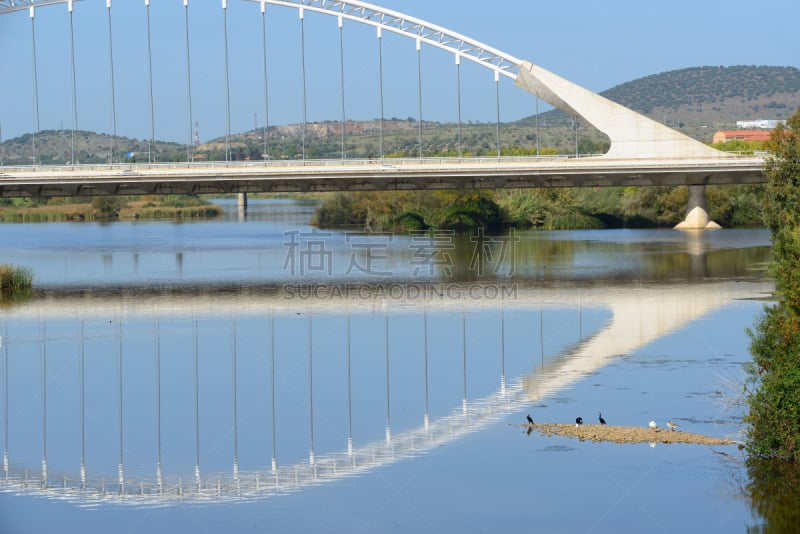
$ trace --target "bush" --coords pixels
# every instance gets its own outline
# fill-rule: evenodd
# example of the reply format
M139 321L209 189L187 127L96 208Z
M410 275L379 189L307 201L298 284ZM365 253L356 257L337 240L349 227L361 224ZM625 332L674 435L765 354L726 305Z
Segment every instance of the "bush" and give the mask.
M30 268L4 264L0 266L0 293L7 295L31 289L33 276Z
M749 403L747 446L750 453L758 457L774 458L800 462L800 134L800 108L788 121L791 131L779 126L772 133L770 147L774 155L767 164L766 171L769 180L765 200L765 217L771 231L774 261L771 268L780 302L768 308L750 333L753 361L748 368Z

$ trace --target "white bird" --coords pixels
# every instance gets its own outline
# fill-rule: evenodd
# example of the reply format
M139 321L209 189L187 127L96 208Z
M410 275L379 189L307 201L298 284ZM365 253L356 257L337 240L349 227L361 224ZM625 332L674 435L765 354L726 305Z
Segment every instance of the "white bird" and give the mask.
M649 423L649 426L651 430L655 431L658 427L657 423L655 421L651 420Z
M670 420L667 421L667 426L672 430L670 431L675 431L675 429L679 427L679 425Z

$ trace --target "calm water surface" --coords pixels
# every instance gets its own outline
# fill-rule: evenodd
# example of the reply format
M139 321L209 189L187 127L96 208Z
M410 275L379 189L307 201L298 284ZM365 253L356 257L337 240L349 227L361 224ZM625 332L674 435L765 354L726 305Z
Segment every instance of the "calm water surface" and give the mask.
M0 309L4 462L0 498L0 532L261 532L508 531L521 528L551 532L742 531L763 521L746 498L747 471L737 446L596 444L524 433L525 414L542 421L594 423L600 410L610 424L642 425L674 419L682 430L740 439L742 366L749 358L746 331L764 305L757 299L772 289L763 272L769 257L769 234L761 229L698 233L655 230L518 232L504 236L390 236L343 231L319 232L306 225L314 204L291 201L261 201L243 218L228 203L229 216L212 222L3 225L0 229L0 259L33 268L38 293L29 301Z

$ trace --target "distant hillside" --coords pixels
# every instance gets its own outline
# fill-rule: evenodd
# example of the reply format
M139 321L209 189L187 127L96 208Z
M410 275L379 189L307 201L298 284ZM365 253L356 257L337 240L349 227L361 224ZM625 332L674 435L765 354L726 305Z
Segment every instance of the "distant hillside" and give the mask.
M715 129L734 128L736 120L759 119L786 119L800 106L800 69L792 67L756 66L707 67L681 69L648 76L619 85L600 93L611 100L708 142ZM572 120L557 109L539 115L540 124L563 125ZM519 121L524 124L533 124L536 119L532 116Z
M800 105L800 69L792 67L737 66L733 67L700 67L677 70L649 76L619 85L601 93L608 98L677 129L701 141L710 142L715 130L734 128L736 120L759 119L787 119ZM492 123L444 124L427 122L422 125L423 151L426 156L457 153L459 132L464 153L492 157L496 152L496 125ZM558 110L539 114L539 145L568 155L575 152L575 134L571 127L571 118ZM387 118L384 122L384 153L389 156L417 157L419 151L417 122L412 118L404 120ZM307 158L340 158L342 153L340 124L335 121L308 124L305 152ZM345 152L347 158L363 158L379 154L380 136L379 121L348 121ZM44 164L63 164L72 158L72 135L69 130L40 131L36 137L37 160ZM291 159L301 157L302 125L270 126L266 150L273 159ZM506 153L520 155L514 149L531 150L536 148L535 116L505 124L500 128L501 145ZM111 151L112 138L108 135L81 131L76 134L75 148L81 163L107 162ZM264 148L263 131L255 130L234 135L229 139L233 159L261 159ZM31 134L4 141L0 147L0 164L27 164L31 162L33 147ZM607 150L608 138L582 122L578 133L580 154L599 153ZM117 137L114 161L127 161L127 154L134 153L137 160L147 161L149 148L147 141ZM182 161L187 158L186 145L157 142L151 153L156 161ZM221 137L194 148L190 157L196 159L220 160L225 158L225 140Z
M114 162L127 161L129 154L140 161L147 161L149 152L156 161L175 161L187 158L185 146L176 143L156 141L151 148L147 140L138 140L125 137L112 138L111 135L79 130L75 132L74 145L75 159L81 163L108 163L113 147ZM70 163L73 152L73 138L71 130L44 130L37 133L35 140L30 133L4 141L0 147L0 161L4 164L31 164L35 147L37 162L45 165Z

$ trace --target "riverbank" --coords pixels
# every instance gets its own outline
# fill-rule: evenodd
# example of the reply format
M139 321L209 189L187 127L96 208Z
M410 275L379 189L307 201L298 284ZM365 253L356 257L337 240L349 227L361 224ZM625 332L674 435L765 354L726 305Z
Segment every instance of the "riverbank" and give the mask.
M0 223L103 221L124 220L191 219L219 217L225 210L220 206L200 197L180 195L167 195L165 196L131 197L100 197L79 201L72 201L60 198L42 199L21 199L4 205L0 204Z
M721 438L686 432L668 430L659 428L653 429L641 427L605 425L581 425L553 423L539 423L531 425L522 425L530 432L535 430L540 434L547 437L556 436L575 438L584 441L622 443L681 443L711 445L727 445L738 444L735 441Z
M361 192L330 194L316 211L311 224L321 228L361 226L377 231L400 232L432 228L462 230L481 228L487 230L503 228L557 230L619 228L671 228L684 219L688 199L688 188L684 186L670 187L621 187L548 189L423 191ZM763 185L733 185L729 186L708 186L706 196L710 217L724 227L752 227L763 225L761 204Z

